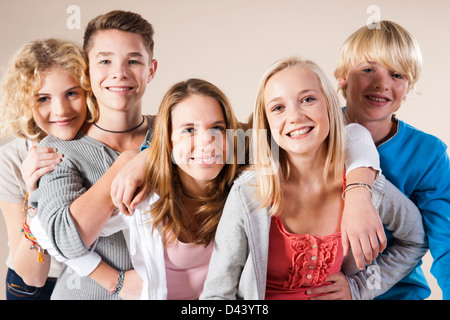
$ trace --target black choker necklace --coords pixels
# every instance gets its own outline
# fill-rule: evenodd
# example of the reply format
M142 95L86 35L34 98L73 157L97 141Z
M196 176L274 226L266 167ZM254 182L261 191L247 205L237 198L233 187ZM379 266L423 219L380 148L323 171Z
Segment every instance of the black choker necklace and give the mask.
M145 119L145 118L142 114L142 120L140 124L139 124L135 127L127 130L119 131L114 131L105 129L100 127L95 123L93 123L97 128L103 131L111 133L125 133L130 132L137 129L138 128L144 123Z

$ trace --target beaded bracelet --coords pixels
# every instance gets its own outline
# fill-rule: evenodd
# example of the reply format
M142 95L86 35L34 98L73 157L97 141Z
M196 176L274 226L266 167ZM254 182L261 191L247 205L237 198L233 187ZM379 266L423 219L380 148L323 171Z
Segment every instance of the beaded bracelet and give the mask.
M368 190L372 196L372 189L370 185L363 183L353 183L346 185L346 186L342 194L342 197L344 201L345 199L345 193L355 188L362 187Z
M123 270L120 270L119 273L117 283L113 290L109 291L110 294L114 295L118 295L123 285L124 279L124 274Z
M43 253L47 254L47 251L42 249L42 247L38 244L36 239L34 235L32 234L30 229L28 225L26 223L26 221L25 221L21 230L27 240L31 242L32 244L30 247L30 249L37 249L38 251L38 260L36 260L40 263L43 263L44 261L43 257Z
M27 192L22 206L22 210L27 212L27 216L31 218L35 218L33 217L37 214L37 210L34 208L28 205L29 194ZM33 211L34 213L32 216L30 213L30 211Z

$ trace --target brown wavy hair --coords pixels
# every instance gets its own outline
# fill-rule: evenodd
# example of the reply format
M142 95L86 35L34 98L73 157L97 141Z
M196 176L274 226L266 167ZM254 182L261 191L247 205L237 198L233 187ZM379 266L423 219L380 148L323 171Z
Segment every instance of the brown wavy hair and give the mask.
M214 238L216 230L224 205L237 170L236 149L236 138L234 134L238 128L238 123L227 98L223 92L214 85L206 81L198 79L189 79L172 86L163 98L156 120L155 129L151 143L149 155L149 164L146 179L148 185L160 198L149 208L153 227L163 226L164 240L166 245L181 235L188 234L192 237L191 243L207 245ZM185 209L182 199L183 193L176 164L172 160L172 144L171 140L172 128L171 115L175 106L190 95L196 95L212 97L218 101L222 108L226 124L228 141L234 139L232 144L234 151L217 177L209 182L207 196L198 199L200 203L198 210L191 213L195 230L190 229L183 223L184 219Z

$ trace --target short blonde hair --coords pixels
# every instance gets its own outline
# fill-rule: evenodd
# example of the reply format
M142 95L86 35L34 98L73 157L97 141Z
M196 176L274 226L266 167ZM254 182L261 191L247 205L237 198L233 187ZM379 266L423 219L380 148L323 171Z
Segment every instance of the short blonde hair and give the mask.
M330 130L326 139L327 149L327 155L323 175L325 182L330 168L332 168L335 178L342 178L344 173L344 156L346 139L342 113L338 96L330 81L320 67L310 60L303 60L296 57L291 57L279 61L272 65L266 72L262 78L258 88L253 117L253 134L252 143L253 163L255 164L258 188L258 195L261 201L262 207L271 205L270 213L275 214L281 210L283 206L283 202L282 183L288 178L290 169L288 159L283 150L279 150L278 158L272 152L272 146L275 142L273 141L265 110L264 92L267 84L270 78L277 73L289 68L297 68L309 70L315 74L319 83L322 92L326 100L328 116L330 124ZM263 164L263 160L268 158L271 160L271 167L276 169L272 174L268 174L267 170L267 166Z
M68 72L80 85L86 93L86 102L88 110L86 121L91 122L95 120L98 113L95 105L88 75L88 67L81 48L72 42L65 40L52 38L48 39L31 41L24 45L16 54L8 66L2 86L0 100L0 135L4 136L13 135L34 140L39 140L46 136L45 132L37 126L33 116L33 109L36 105L35 95L42 85L43 78L50 69L56 67Z
M345 77L350 68L362 60L379 62L388 68L396 71L406 76L410 90L415 91L415 85L419 79L422 67L422 57L419 45L415 38L405 29L399 25L391 21L384 20L379 22L379 26L366 26L362 27L352 34L343 44L340 50L337 66L334 73L335 78L338 79ZM343 97L346 99L346 88L339 88L342 92Z

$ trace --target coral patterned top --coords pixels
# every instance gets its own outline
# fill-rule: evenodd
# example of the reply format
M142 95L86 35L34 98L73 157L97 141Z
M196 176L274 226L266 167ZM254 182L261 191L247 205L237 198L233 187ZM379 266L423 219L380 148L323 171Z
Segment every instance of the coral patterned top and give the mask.
M328 276L340 272L343 257L343 250L340 232L335 234L323 236L314 236L307 234L294 234L287 232L278 216L273 216L271 222L269 241L269 247L266 292L265 299L270 300L307 300L312 296L305 293L308 289L330 283L325 282Z

